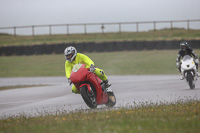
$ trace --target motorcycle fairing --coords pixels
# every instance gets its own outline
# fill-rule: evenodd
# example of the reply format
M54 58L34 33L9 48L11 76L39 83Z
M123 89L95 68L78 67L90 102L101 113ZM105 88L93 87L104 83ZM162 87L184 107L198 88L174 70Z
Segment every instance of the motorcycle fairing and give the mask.
M108 99L108 95L102 91L101 84L100 86L101 80L98 76L91 72L89 72L88 77L87 75L86 81L88 81L93 85L96 90L97 94L96 93L97 104L105 104L106 103ZM104 96L103 97L103 98L100 97Z
M102 91L101 82L102 82L100 78L92 72L89 71L89 68L83 69L80 68L85 68L85 64L76 64L78 65L74 70L73 68L73 73L71 73L70 78L72 82L73 82L75 86L78 90L80 93L80 87L81 87L85 85L87 86L89 92L91 92L91 89L92 85L96 90L96 94L97 92L96 96L97 104L103 104L107 103L108 97L107 93L105 93Z

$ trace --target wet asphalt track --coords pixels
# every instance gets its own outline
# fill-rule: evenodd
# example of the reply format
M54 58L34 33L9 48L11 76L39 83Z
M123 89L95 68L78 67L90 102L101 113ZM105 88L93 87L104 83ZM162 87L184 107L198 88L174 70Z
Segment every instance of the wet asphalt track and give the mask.
M9 116L26 115L30 116L43 115L49 114L57 112L65 112L83 109L89 109L86 105L80 95L71 93L71 87L69 86L65 77L35 77L31 78L0 78L0 86L31 85L50 85L48 86L26 88L22 88L9 90L0 91L0 118L4 118ZM200 83L199 79L196 83L196 88L191 91L185 81L179 80L180 75L161 75L151 76L141 75L139 76L135 75L132 76L108 76L112 85L112 89L114 90L117 100L116 108L117 107L130 105L139 104L143 102L152 102L156 103L165 102L174 102L178 100L189 99L200 99ZM97 108L103 108L106 107L102 105Z

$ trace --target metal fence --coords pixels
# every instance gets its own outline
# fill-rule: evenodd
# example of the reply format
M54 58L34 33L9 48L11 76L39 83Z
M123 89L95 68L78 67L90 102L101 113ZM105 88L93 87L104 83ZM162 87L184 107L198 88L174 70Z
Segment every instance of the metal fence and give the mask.
M39 34L36 33L36 29L40 28L38 29L46 28L46 33L42 33L45 34L52 35L56 34L55 30L53 31L52 29L57 27L61 27L64 32L58 34L65 34L70 35L68 34L73 34L72 29L74 27L78 28L77 29L76 33L81 34L95 33L99 33L118 32L118 33L130 31L128 32L140 32L145 30L141 28L143 28L145 24L148 25L148 29L147 27L146 30L153 30L155 31L159 29L163 29L165 28L173 30L173 29L178 28L183 28L188 30L193 29L200 29L200 19L194 19L192 20L179 20L159 21L151 21L131 22L125 22L105 23L90 23L70 24L62 24L42 25L23 26L5 27L0 27L0 33L4 33L16 35L20 35L20 32L18 32L22 29L26 29L29 31L29 36L30 35L34 36ZM89 31L89 27L93 27L92 26L99 30L95 30ZM115 27L111 27L109 31L109 26L113 26ZM126 28L123 28L123 26L127 26ZM28 33L24 33L27 35Z

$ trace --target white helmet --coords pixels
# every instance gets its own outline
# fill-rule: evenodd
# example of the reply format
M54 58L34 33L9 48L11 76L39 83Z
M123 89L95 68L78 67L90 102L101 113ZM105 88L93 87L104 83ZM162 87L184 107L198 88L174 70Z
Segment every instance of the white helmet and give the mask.
M67 47L64 51L64 53L66 60L69 60L67 61L72 62L75 58L77 54L77 51L75 47L71 46ZM71 56L70 57L70 55L71 55Z

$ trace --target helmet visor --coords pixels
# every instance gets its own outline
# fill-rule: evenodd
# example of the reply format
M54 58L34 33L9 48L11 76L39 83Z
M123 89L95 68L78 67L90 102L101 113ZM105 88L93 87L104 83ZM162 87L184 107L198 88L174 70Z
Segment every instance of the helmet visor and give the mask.
M181 49L185 50L187 47L188 46L181 46Z
M64 56L67 58L65 59L70 60L72 58L73 54L69 54Z

